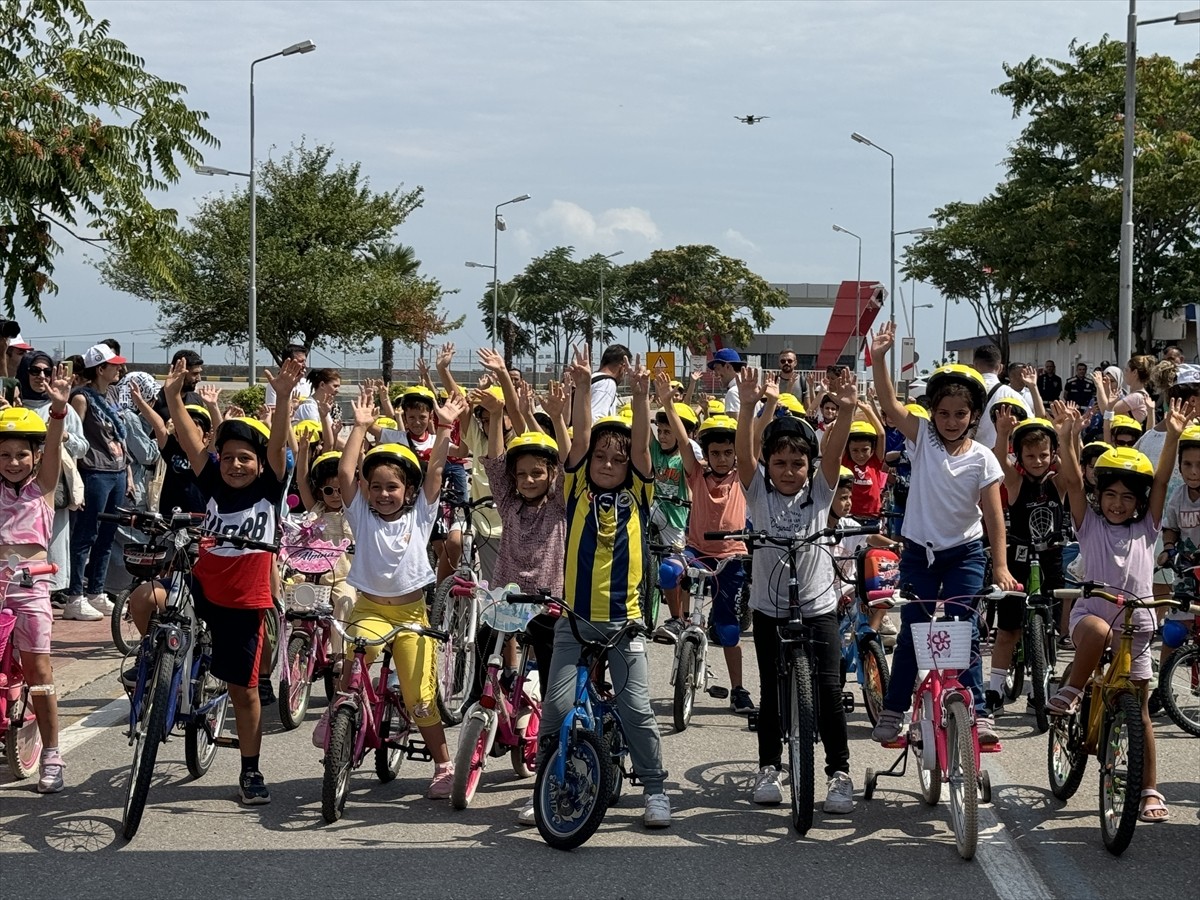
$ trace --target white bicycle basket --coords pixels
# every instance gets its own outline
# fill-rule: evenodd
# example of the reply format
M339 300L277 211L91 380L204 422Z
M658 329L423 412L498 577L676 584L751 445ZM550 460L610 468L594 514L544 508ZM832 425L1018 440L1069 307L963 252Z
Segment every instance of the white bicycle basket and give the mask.
M522 594L520 587L514 583L507 586L480 592L480 621L498 631L505 633L511 633L524 631L529 622L544 610L543 606L535 604L514 604L507 601L506 597L510 594Z
M328 586L304 582L285 585L284 598L284 605L286 610L296 612L309 612L319 605L327 604L330 599L332 587Z
M916 623L911 625L916 662L919 669L928 670L934 669L963 671L969 667L971 659L971 640L974 626L973 621L937 621L926 623Z

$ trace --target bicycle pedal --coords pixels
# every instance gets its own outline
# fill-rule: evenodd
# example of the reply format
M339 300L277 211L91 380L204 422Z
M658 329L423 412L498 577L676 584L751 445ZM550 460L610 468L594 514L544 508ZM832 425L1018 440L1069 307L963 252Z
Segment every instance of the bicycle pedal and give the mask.
M842 704L845 712L848 714L854 711L855 707L855 700L853 694L849 692L842 692Z
M724 700L728 698L730 693L728 688L721 686L712 686L707 689L706 692L711 698Z
M757 722L758 714L757 710L752 710L747 716L747 730L751 732L757 732Z
M881 743L881 746L886 749L899 750L907 749L908 745L908 741L906 737L901 737L893 741Z
M638 787L643 786L643 784L636 774L626 774L625 777L629 785L633 787Z
M999 753L1002 749L1002 744L999 742L991 744L980 744L980 753L984 754L991 753Z
M424 741L411 740L405 750L406 759L429 762L433 759L432 755Z
M239 738L232 736L221 736L216 738L213 742L217 747L231 748L235 749L240 748Z

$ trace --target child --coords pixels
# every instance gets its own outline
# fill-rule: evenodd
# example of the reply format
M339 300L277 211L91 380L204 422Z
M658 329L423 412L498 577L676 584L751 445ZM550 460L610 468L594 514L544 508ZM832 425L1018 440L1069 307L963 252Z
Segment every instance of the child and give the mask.
M16 615L12 636L23 669L42 742L39 779L35 789L41 794L63 791L65 765L59 750L58 710L50 658L53 616L49 580L38 578L29 589L19 585L20 568L10 565L14 558L21 561L46 560L52 537L55 492L59 482L65 422L71 385L61 365L56 367L45 389L50 401L48 425L35 411L13 406L0 411L0 557L4 562L4 577L11 580L0 588L4 592L0 605Z
M849 582L841 588L842 594L854 597L854 581L857 575L854 563L856 555L864 546L898 550L901 545L882 534L873 534L848 537L840 541L833 550L844 578ZM843 465L840 469L836 493L832 501L827 522L827 528L856 528L864 524L852 515L852 498L856 481L854 471ZM870 609L869 622L873 630L880 631L886 613L885 609Z
M1013 577L1028 588L1030 582L1031 554L1036 551L1040 565L1040 594L1045 597L1053 597L1053 591L1063 586L1062 545L1050 546L1052 540L1060 541L1064 532L1064 507L1052 468L1057 458L1059 439L1052 423L1042 418L1028 418L1020 422L1010 412L1002 411L996 419L997 435L994 452L1004 474L1003 486L1009 514L1007 537L1008 568ZM1006 596L997 603L996 627L988 688L984 695L989 714L995 716L1003 707L1003 691L1016 644L1022 634L1025 618L1026 600L1019 596ZM1009 457L1010 440L1014 460Z
M658 400L662 406L655 415L655 431L651 439L650 450L654 476L654 502L651 512L651 523L658 531L658 542L679 551L685 547L689 516L688 507L682 504L690 502L681 447L687 445L693 458L698 456L699 447L693 441L699 419L688 405L670 401L669 379L666 385L657 385ZM686 608L685 591L681 583L663 590L670 617L655 630L654 638L674 645L685 628L685 619L689 612ZM673 427L670 412L680 420L680 428L677 433Z
M573 437L564 475L567 523L563 601L583 620L575 624L587 638L611 636L642 615L639 592L642 569L642 548L653 495L650 453L649 372L638 364L630 377L634 400L632 424L617 415L591 420L591 365L586 347L577 348L569 372L575 386L573 401ZM608 653L609 672L634 770L645 790L644 826L651 828L668 827L672 818L670 804L664 789L661 740L655 716L650 704L645 641L628 636ZM547 742L554 741L573 699L579 648L566 615L555 628L554 652L539 730Z
M748 368L739 373L738 386L741 401L735 441L737 473L746 498L748 517L758 528L780 536L808 536L824 528L838 484L843 453L853 416L849 413L857 399L855 378L847 371L834 372L828 385L834 403L848 410L828 424L819 469L814 465L817 455L817 436L806 420L794 417L772 418L762 432L761 449L755 446L752 434L759 391L757 370ZM817 670L819 731L825 751L828 788L823 808L826 813L845 814L854 810L845 711L841 701L841 659L834 572L831 558L823 549L811 548L797 555L796 578L800 585L803 620L812 630ZM760 702L757 731L759 769L752 792L753 803L772 804L782 802L779 780L782 744L778 687L779 625L789 618L788 575L782 549L766 545L754 550L751 602L760 684Z
M895 323L885 323L872 340L873 373L882 408L911 444L912 478L902 533L900 580L926 602L909 604L901 609L901 627L893 654L891 679L882 712L871 737L877 742L892 743L900 736L902 717L911 702L917 672L911 625L930 621L939 595L948 599L973 598L982 591L986 560L983 543L985 519L991 543L994 582L1003 590L1020 589L1007 570L1006 542L999 484L1004 474L991 450L973 441L970 436L987 404L983 377L973 368L955 363L938 368L926 383L933 417L928 421L912 414L896 400L886 358L895 341ZM973 694L980 743L994 743L999 739L985 707L977 626L972 630L972 665L960 674L960 680Z
M1153 594L1154 550L1180 435L1192 413L1190 406L1173 399L1167 414L1167 437L1156 469L1142 453L1130 448L1115 448L1102 455L1095 466L1097 496L1090 502L1084 491L1075 445L1081 426L1077 411L1055 407L1060 416L1062 459L1060 474L1078 536L1086 580L1142 598ZM1076 652L1069 679L1047 704L1051 715L1069 715L1079 708L1083 690L1106 646L1114 646L1120 639L1125 610L1101 598L1082 597L1075 602L1071 615L1071 636ZM1131 678L1140 687L1145 747L1140 819L1149 822L1164 822L1169 816L1164 797L1157 789L1156 741L1149 713L1147 686L1152 673L1149 645L1157 623L1151 610L1139 609L1134 612Z
M734 444L738 420L724 415L709 417L698 430L700 454L696 453L690 440L682 442L680 452L686 482L693 504L687 529L686 554L714 568L721 559L746 555L745 543L733 540L708 541L703 535L712 531L735 531L744 527L746 520L745 498L738 485ZM710 639L722 648L731 684L730 707L734 714L749 716L755 709L749 692L744 685L737 602L745 578L745 569L740 559L728 563L716 577L712 592L709 627ZM664 407L671 431L676 434L686 434L686 423L681 414L680 403ZM656 388L661 395L667 380L665 372L656 376ZM681 602L680 613L684 618L691 614Z
M310 463L311 443L303 441L298 445L297 464L299 472L308 474L298 479L298 488L303 505L311 516L320 520L323 525L322 539L336 545L345 540L353 541L352 531L346 518L338 473L342 452L334 451L323 453ZM356 599L355 589L347 583L351 562L349 554L342 553L333 563L331 570L319 576L319 583L331 587L331 597L335 617L344 622L348 621Z
M1192 425L1184 429L1179 439L1178 454L1178 469L1184 484L1171 492L1165 506L1162 533L1162 551L1157 561L1160 566L1167 566L1180 551L1193 555L1200 546L1200 427ZM1167 618L1191 622L1197 614L1192 609L1187 612L1170 611ZM1164 641L1161 648L1160 671L1173 651Z
M851 513L862 526L878 525L882 510L882 494L887 482L888 474L884 461L886 453L886 437L883 426L871 405L863 402L858 402L858 407L866 417L866 421L852 421L847 446L841 463L852 471L854 480L852 496Z
M425 550L438 515L438 501L453 422L467 409L461 394L452 395L438 412L426 470L410 447L383 442L363 456L360 474L355 472L367 429L374 423L373 392L365 388L354 403L354 425L339 463L338 474L346 517L356 538L355 552L347 581L358 593L348 632L376 638L401 623L428 625L423 589L435 579ZM406 707L435 761L435 772L427 794L430 799L449 798L453 779L453 768L437 705L435 670L436 644L432 638L403 631L395 637L392 647L392 662ZM346 666L343 673L343 689L351 671Z
M1104 420L1104 431L1105 439L1115 447L1133 447L1143 435L1143 427L1135 420L1129 416L1123 415L1110 415L1106 413Z

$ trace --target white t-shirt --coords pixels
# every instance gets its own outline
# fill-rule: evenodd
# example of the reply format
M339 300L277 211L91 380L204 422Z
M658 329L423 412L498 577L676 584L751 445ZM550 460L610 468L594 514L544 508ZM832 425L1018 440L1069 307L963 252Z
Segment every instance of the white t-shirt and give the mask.
M1002 398L1016 399L1031 409L1025 398L1021 393L1006 385L1001 385L991 396L985 407L977 429L975 440L983 445L990 451L994 447L996 438L996 429L991 420L990 413L996 401ZM983 373L982 377L984 381L986 391L990 393L995 386L1000 384L999 377L994 373Z
M774 489L769 489L760 466L749 488L744 488L747 504L747 515L757 529L779 536L809 536L825 527L836 488L828 485L821 470L815 468L807 486L794 496L784 496ZM789 605L786 554L781 548L767 546L754 549L750 604L752 608L774 618L787 618ZM835 611L837 603L836 578L828 550L813 546L797 553L797 577L802 614L809 617Z
M375 596L394 598L419 590L435 580L435 573L428 562L427 547L438 512L438 506L427 501L424 491L419 491L414 506L394 521L384 521L369 506L366 496L360 489L345 511L345 518L355 538L355 550L347 580L348 585Z
M617 401L617 383L615 378L597 372L592 376L591 391L591 410L593 422L602 417L616 415L618 406Z
M1148 457L1152 465L1156 468L1164 447L1166 436L1166 430L1160 431L1153 429L1141 435L1134 447ZM1173 469L1169 483L1167 497L1170 498L1180 491L1184 483L1177 464Z
M918 435L909 452L912 469L909 492L902 529L904 538L936 552L983 538L982 518L979 504L982 489L1003 479L1003 472L993 452L977 439L959 455L948 454L932 424L924 419L918 421Z
M740 409L740 396L738 392L737 381L733 380L726 390L724 397L725 414L736 418Z
M302 401L307 400L311 395L312 385L307 379L302 379L292 391L291 396ZM272 407L276 405L276 393L271 384L266 384L265 389L265 404Z
M1172 493L1166 504L1161 527L1178 532L1181 540L1189 540L1195 547L1200 547L1200 500L1192 501L1189 496L1189 491L1186 486Z

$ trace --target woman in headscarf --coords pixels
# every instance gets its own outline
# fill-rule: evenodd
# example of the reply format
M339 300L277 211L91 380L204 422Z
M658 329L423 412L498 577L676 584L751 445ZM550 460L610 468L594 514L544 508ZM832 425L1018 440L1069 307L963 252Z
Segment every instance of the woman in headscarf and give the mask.
M53 361L49 354L35 349L26 353L20 363L16 374L21 405L34 411L44 420L48 420L50 399L46 392L52 376ZM53 520L52 539L48 552L48 560L59 567L51 583L52 592L61 592L67 588L70 575L69 530L70 512L65 506L59 508L57 501ZM86 452L89 445L84 437L82 423L76 411L67 405L64 435L64 452L78 461Z

